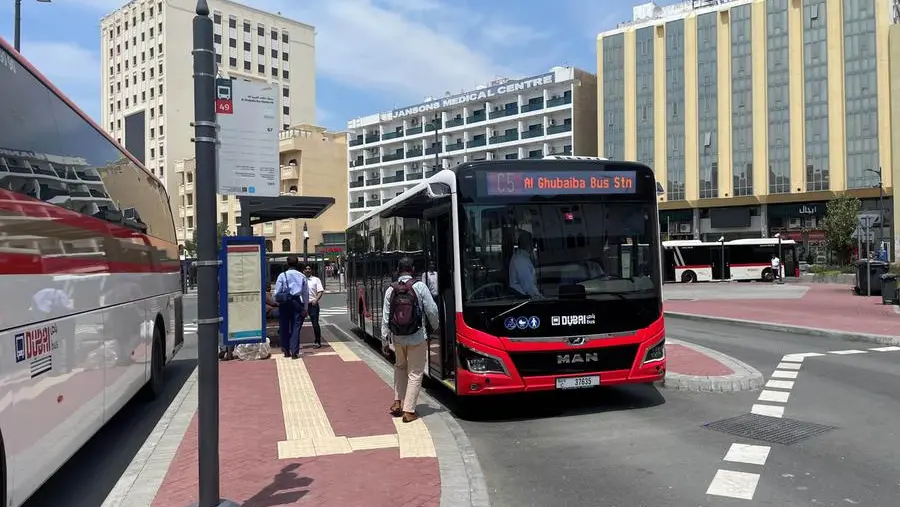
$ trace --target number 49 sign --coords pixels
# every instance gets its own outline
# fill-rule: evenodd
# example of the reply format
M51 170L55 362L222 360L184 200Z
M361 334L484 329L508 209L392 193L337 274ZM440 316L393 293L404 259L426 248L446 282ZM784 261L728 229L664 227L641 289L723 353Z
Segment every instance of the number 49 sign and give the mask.
M233 114L232 89L232 81L229 79L217 79L216 84L216 91L215 110L216 114Z

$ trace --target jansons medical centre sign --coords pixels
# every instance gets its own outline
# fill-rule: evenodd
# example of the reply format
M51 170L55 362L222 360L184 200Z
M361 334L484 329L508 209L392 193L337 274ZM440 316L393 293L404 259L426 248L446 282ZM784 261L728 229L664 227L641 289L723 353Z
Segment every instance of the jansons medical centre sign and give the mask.
M496 97L540 87L555 83L555 73L548 73L541 75L513 81L509 81L502 84L447 97L421 104L392 111L392 117L396 119L414 115L422 114L427 112L478 101L486 101Z

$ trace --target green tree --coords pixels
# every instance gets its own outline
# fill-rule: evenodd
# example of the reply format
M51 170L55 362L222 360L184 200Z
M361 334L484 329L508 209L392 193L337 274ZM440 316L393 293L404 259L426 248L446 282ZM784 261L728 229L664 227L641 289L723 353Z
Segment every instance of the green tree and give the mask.
M217 251L221 249L222 241L222 237L230 235L227 223L219 222L217 225ZM185 241L185 250L187 251L196 252L196 248L198 244L197 235L198 228L196 226L193 230L192 239Z
M827 203L825 222L824 227L827 245L829 249L836 253L841 264L848 263L854 240L852 236L859 223L858 215L861 207L859 199L846 195L841 195Z

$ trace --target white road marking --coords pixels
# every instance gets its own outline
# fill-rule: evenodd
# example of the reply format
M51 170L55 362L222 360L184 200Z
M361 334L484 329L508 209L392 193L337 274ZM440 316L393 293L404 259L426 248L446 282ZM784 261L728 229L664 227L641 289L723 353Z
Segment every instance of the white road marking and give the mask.
M798 375L798 371L781 371L777 370L772 373L771 378L778 379L796 379Z
M830 354L840 355L863 354L867 353L867 351L853 349L849 349L847 350L829 351Z
M790 354L783 356L782 361L785 362L803 362L804 359L810 357L821 357L827 355L820 353L796 353L794 354Z
M886 346L888 347L884 347L872 348L868 350L879 352L885 352L900 351L900 347L896 346Z
M786 403L788 401L790 394L789 392L779 391L775 391L763 390L760 394L758 400L761 401L771 402Z
M730 448L724 457L724 461L760 465L764 465L771 449L769 446L762 446L734 443Z
M787 370L799 370L803 364L799 363L786 363L782 362L782 363L777 364L776 369Z
M768 388L781 389L785 389L789 390L793 388L795 381L779 380L770 380L764 385Z
M718 470L707 491L706 494L720 496L750 500L753 498L760 477L759 474L755 474L725 470Z
M762 404L754 404L751 409L751 413L764 416L778 418L782 418L784 413L785 407L781 406L777 406Z

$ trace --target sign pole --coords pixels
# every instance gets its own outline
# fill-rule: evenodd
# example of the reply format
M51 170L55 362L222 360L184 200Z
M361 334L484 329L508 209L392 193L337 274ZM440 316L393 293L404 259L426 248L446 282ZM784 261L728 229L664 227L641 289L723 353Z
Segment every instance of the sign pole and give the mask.
M219 404L218 351L219 340L218 275L219 262L217 252L216 166L217 130L214 105L216 71L213 38L213 23L209 16L210 11L206 0L197 0L193 23L194 137L195 148L197 189L197 223L198 243L197 247L198 285L198 412L199 498L198 507L216 507L221 505L219 485Z
M871 221L870 223L869 217L866 217L865 224L866 253L866 260L867 292L867 296L871 296L871 282L872 284L871 275L871 247L869 239Z

